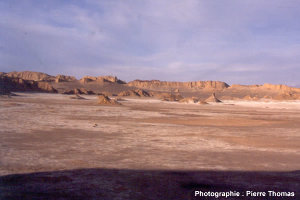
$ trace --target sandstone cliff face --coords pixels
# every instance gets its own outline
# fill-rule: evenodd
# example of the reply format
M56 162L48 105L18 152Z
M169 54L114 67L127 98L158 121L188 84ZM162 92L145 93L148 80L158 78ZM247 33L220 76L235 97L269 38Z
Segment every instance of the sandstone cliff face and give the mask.
M57 91L56 89L51 86L52 85L47 82L36 81L30 80L26 80L19 78L13 78L5 76L1 76L0 79L0 87L1 93L13 92L17 92L32 91L45 92L56 93Z
M19 78L25 80L42 81L53 81L54 79L54 77L44 73L39 72L25 71L21 72L17 72L13 71L15 72L10 72L4 75L11 78Z
M229 87L229 85L224 82L218 81L204 81L184 82L173 82L154 80L150 81L136 80L128 83L128 87L129 86L146 89L157 90L164 90L173 89L177 90L182 89L205 89L222 90Z
M80 82L84 84L87 83L97 81L95 82L102 83L107 82L111 83L115 83L124 84L125 82L119 79L115 76L100 76L96 77L90 76L84 76L84 77L80 79Z
M72 76L68 76L62 75L52 76L45 73L28 71L23 71L21 72L15 72L3 73L2 76L5 76L11 78L19 78L24 80L39 81L43 81L50 82L54 81L58 83L59 82L65 82L76 81L76 78Z

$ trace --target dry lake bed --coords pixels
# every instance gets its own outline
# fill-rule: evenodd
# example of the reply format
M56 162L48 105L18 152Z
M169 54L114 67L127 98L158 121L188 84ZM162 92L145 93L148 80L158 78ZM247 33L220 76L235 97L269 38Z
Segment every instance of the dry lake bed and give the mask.
M194 195L196 191L238 191L245 196L222 198L217 199L277 199L277 197L246 197L246 191L256 191L295 192L295 197L287 197L284 199L300 199L300 101L280 102L229 101L206 105L166 102L151 98L129 99L125 98L120 106L109 106L97 105L97 96L84 96L85 100L71 99L71 95L31 93L19 93L11 98L0 97L0 199L199 199L203 199ZM214 196L206 199L216 199Z

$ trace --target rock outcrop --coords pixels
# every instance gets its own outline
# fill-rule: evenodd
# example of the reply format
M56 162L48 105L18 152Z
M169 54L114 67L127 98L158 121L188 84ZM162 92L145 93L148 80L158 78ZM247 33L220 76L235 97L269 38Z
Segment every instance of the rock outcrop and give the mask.
M130 86L144 89L155 90L168 90L173 89L173 90L190 89L196 89L194 90L201 89L221 90L222 90L229 87L229 85L224 82L218 81L204 81L184 82L173 82L154 80L148 81L140 80L136 80L128 83L128 86Z
M67 95L76 94L82 94L91 95L95 94L93 91L87 90L84 88L79 88L81 89L77 88L73 88L75 89L67 90L63 91L62 94L69 94Z
M45 73L38 72L26 71L19 72L13 71L15 72L9 72L4 75L10 78L17 78L25 80L40 81L54 81L55 79L55 77L53 76L51 76Z
M119 93L118 96L121 96L125 97L123 96L138 97L149 97L151 96L147 91L139 89L135 89L137 90L130 90L124 91Z
M262 85L261 88L266 89L279 91L283 91L287 92L292 90L292 88L286 85L277 85L265 83L265 84Z
M113 99L110 99L108 96L104 95L99 95L98 98L98 104L103 105L121 105L119 102Z
M166 93L156 92L152 92L151 95L152 96L156 98L158 98L164 101L179 101L184 98L179 94Z
M262 85L241 85L235 84L229 87L231 88L228 89L244 89L261 90L268 90L274 92L295 92L300 93L300 88L296 88L285 85L279 85L266 83Z
M84 77L80 79L80 82L84 84L92 82L105 83L103 82L114 83L124 84L127 83L119 79L115 76L100 76L96 77L90 76L84 76Z
M210 102L221 103L222 101L218 99L215 95L215 93L213 93L210 97L205 100L206 102Z
M295 100L299 99L300 92L300 88L288 87L290 86L284 85L277 85L271 84L265 83L267 84L259 85L233 85L226 91L230 91L233 93L237 94L237 96L241 99L246 100L257 101L263 99L267 99L282 100L280 101L287 100Z
M55 81L56 83L63 82L67 82L76 81L76 78L72 76L68 76L62 75L52 76L45 73L28 71L17 72L13 71L15 72L4 73L1 75L11 78L19 78L25 80L38 81L49 82L53 82Z
M76 78L72 76L58 75L55 77L55 81L56 83L63 82L67 82L76 81L77 79Z
M0 93L13 92L23 92L28 91L33 92L42 92L57 93L57 90L51 86L52 85L47 82L37 81L30 80L26 80L19 78L13 78L5 76L1 76L0 79L0 87L2 92Z

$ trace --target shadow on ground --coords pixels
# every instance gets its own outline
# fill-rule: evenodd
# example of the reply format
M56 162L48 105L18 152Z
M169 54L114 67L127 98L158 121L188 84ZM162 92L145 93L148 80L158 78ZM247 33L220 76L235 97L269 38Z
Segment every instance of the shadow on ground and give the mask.
M81 169L71 170L9 175L0 177L0 200L25 200L44 199L51 200L70 199L74 200L97 199L111 200L116 199L141 200L165 200L212 199L216 199L215 197L208 198L198 197L194 197L195 190L208 191L240 191L244 195L246 190L259 191L261 192L271 190L276 191L295 192L295 197L278 198L274 197L237 197L227 198L219 197L218 199L296 199L300 199L300 171L286 172L255 172L233 171L174 171L152 170L102 169Z

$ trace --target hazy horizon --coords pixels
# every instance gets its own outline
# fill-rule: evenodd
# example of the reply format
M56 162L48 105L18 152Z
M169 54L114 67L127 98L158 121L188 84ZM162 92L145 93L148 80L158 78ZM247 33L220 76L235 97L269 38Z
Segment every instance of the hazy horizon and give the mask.
M109 1L100 1L86 0L78 2L60 1L56 0L39 2L34 0L17 1L13 0L0 1L0 71L6 72L17 71L36 71L54 75L59 74L72 75L78 78L87 75L95 76L106 75L113 75L122 80L129 81L137 79L148 80L177 81L187 81L208 80L223 81L229 84L261 84L265 83L282 84L300 87L300 61L300 24L297 20L300 16L299 10L300 2L290 0L286 1L281 0L269 1L248 0L242 1L232 0L226 1L200 1L196 0L178 1L159 0L149 1L123 1L119 0Z

